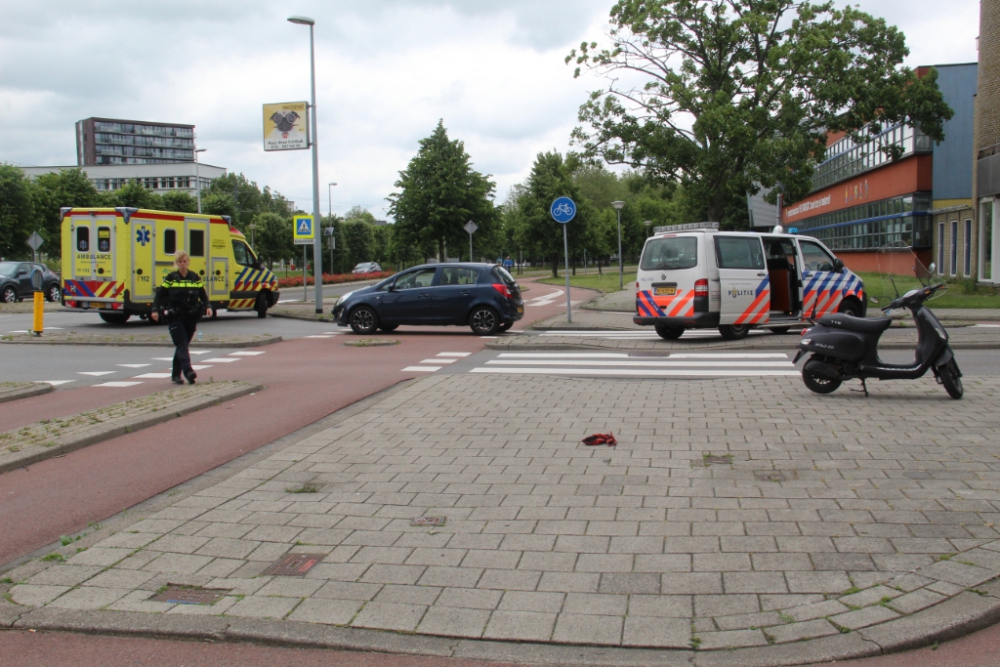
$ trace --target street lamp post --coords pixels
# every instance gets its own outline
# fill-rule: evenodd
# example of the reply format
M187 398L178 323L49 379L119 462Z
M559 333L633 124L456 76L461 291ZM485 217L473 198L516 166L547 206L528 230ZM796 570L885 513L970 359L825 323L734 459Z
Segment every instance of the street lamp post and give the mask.
M329 265L331 272L333 269L333 250L335 246L335 240L332 216L332 187L338 186L336 182L332 182L328 184L328 200L329 209L328 216L330 220L331 227L325 229L324 231L326 235L330 236L330 240L328 244L330 252L330 261Z
M643 222L646 227L647 233L647 239L649 236L652 223L652 220L647 220Z
M618 238L618 259L619 267L620 289L623 289L623 260L622 253L621 230L621 210L627 203L623 201L615 201L610 204L617 210Z
M314 27L315 21L311 18L300 16L293 16L286 19L291 23L308 26L310 37L311 108L311 131L313 191L314 270L315 284L314 288L315 300L315 312L319 314L323 313L322 290L322 258L321 237L316 228L320 220L318 157L317 119L316 108L316 89L314 43Z
M202 212L200 190L201 192L200 173L199 168L198 153L204 152L208 149L194 149L194 159L196 167L196 187L197 207L197 211L200 215Z
M328 184L329 209L328 214L332 221L332 188L338 185L335 181Z

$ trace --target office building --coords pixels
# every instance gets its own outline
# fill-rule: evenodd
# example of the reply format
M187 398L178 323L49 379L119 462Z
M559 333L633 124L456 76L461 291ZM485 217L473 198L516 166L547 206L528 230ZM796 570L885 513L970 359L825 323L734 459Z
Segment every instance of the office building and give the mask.
M78 159L78 166L164 164L194 161L194 125L172 124L104 118L87 118L76 123L76 139Z
M227 173L225 168L207 164L196 164L192 162L148 164L98 165L80 167L99 192L118 190L131 181L137 181L148 189L159 194L180 191L196 196L198 190L196 173L201 182L201 190L205 190L213 180ZM36 178L41 175L76 168L75 166L48 166L44 167L21 167L22 171L31 178Z

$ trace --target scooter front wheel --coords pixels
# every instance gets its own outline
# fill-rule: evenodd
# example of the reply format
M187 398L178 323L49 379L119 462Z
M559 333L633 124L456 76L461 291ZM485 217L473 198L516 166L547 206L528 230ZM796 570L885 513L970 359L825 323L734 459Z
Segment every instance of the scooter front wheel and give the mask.
M835 391L842 385L842 380L830 378L824 374L820 374L816 372L816 367L822 363L811 359L803 366L802 373L804 384L812 391L819 394L827 394Z
M948 363L938 369L938 376L949 395L954 399L960 399L964 396L964 391L961 379L961 372L956 362L953 357Z

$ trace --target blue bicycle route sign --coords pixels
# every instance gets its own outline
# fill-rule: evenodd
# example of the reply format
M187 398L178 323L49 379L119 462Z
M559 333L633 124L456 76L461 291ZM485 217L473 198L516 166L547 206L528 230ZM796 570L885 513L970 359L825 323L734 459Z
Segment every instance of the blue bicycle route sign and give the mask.
M577 211L577 206L569 197L560 197L552 202L550 209L550 213L553 219L558 223L565 224L572 220L575 216Z

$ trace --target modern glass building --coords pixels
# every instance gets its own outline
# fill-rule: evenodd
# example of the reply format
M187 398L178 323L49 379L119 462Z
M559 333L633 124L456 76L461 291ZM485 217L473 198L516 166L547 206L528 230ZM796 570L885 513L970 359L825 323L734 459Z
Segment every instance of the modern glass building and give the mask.
M76 122L78 166L140 164L162 164L194 161L194 125L169 124L116 119L89 118Z

